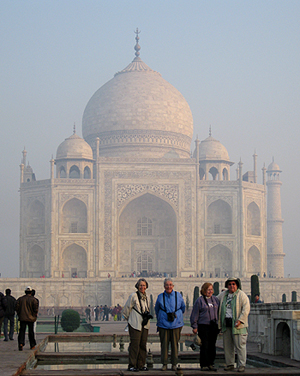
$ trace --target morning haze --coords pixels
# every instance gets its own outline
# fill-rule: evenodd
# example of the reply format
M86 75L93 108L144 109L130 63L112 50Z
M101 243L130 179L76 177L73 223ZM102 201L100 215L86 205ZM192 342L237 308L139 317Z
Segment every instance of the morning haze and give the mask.
M3 157L1 187L1 277L19 277L19 196L20 176L19 167L25 145L28 159L38 180L50 178L50 160L63 140L71 135L74 122L80 137L83 112L87 102L95 91L129 63L133 59L134 31L137 25L141 30L141 58L153 69L161 73L163 77L180 91L190 106L193 116L195 138L206 139L211 125L212 135L226 147L231 161L236 162L231 168L231 180L235 177L238 160L242 159L244 172L253 169L252 153L257 152L258 182L262 184L261 171L264 163L268 166L274 157L282 172L280 177L283 184L281 188L285 266L285 276L299 277L297 262L299 237L297 225L299 221L299 199L295 188L299 185L298 163L299 159L298 139L299 135L299 20L300 4L295 1L254 1L250 2L192 1L188 3L153 1L149 4L137 2L69 1L42 3L36 1L18 2L2 1L1 6L2 49L1 71L2 75L1 96L2 129L1 148Z

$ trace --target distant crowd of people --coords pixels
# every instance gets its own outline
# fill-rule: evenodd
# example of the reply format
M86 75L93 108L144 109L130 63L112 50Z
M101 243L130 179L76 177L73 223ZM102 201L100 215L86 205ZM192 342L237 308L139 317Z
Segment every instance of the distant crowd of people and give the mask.
M93 309L89 304L84 311L87 322L91 322L93 316L94 321L110 321L108 320L121 321L122 319L122 314L121 316L122 308L118 303L115 307L104 305L105 306L101 305L94 306Z

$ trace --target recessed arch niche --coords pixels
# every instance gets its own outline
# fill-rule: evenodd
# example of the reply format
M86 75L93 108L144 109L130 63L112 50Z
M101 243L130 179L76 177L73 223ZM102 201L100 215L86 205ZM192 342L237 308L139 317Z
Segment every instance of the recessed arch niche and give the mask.
M119 217L119 253L118 257L119 261L119 273L122 275L127 275L133 272L133 271L143 273L143 275L170 275L175 276L177 272L177 219L175 211L171 205L161 198L149 193L147 193L130 201L122 211Z
M86 250L81 246L75 243L74 243L65 248L62 255L63 271L65 277L82 278L87 278L87 257Z
M256 246L252 246L248 251L247 260L247 271L252 274L259 274L261 271L261 257L260 252Z
M44 234L45 232L45 208L42 202L38 200L35 200L30 204L29 211L27 227L27 234L29 235Z
M87 233L87 208L84 202L76 198L72 198L65 203L62 210L62 218L61 233Z
M291 345L290 330L289 325L285 322L281 322L277 325L276 330L276 355L281 355L281 356L290 358L291 354Z
M258 206L255 202L252 202L248 205L247 210L247 234L249 235L253 235L260 236L261 234L260 214L260 210Z
M38 278L44 275L45 273L45 262L44 251L39 245L35 244L29 249L28 254L28 275L29 277Z
M207 269L210 271L211 277L218 277L218 278L232 275L232 253L229 248L221 244L218 244L210 249L207 256Z
M207 234L232 234L232 210L229 204L222 199L218 199L209 205L207 211Z

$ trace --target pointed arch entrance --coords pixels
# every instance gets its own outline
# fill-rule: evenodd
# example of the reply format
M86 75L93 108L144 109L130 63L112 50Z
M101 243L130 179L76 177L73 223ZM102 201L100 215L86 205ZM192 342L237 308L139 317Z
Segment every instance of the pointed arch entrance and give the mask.
M168 275L176 276L177 270L177 219L176 214L171 205L162 199L152 194L146 193L128 203L119 216L119 233L118 242L119 246L118 253L118 265L119 275L127 275L133 273L140 273L145 276Z
M65 248L62 255L63 269L63 273L65 277L82 278L87 278L87 255L85 249L77 244L74 243Z
M229 248L221 244L218 244L209 250L207 257L207 261L208 269L210 270L209 275L211 277L217 277L217 278L229 276L232 274L232 253Z

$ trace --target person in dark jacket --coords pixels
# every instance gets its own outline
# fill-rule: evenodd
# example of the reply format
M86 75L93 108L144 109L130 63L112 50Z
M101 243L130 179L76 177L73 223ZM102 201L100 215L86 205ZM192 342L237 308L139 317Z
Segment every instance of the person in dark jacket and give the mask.
M5 294L6 292L7 307L4 318L4 341L8 341L8 339L13 340L14 330L14 321L15 313L16 299L12 296L11 295L11 291L10 289L6 289ZM10 323L10 327L9 334L8 333L8 322Z
M108 321L109 313L110 309L106 304L103 309L104 314L103 317L102 321Z
M3 321L4 319L5 313L7 306L7 302L6 298L2 292L0 292L0 333L1 335L1 330Z
M218 318L219 300L213 295L214 291L213 286L210 282L205 282L201 288L201 296L195 301L190 318L191 326L194 334L198 334L201 340L200 353L200 365L202 371L216 371L214 364L216 353L216 342L219 331L218 326Z
M37 299L32 295L32 289L29 285L25 290L25 295L17 299L16 304L16 310L20 323L20 329L18 339L19 350L22 351L25 344L25 336L26 326L28 326L28 335L31 349L35 348L36 344L34 332L34 323L37 319L38 309L39 304Z

